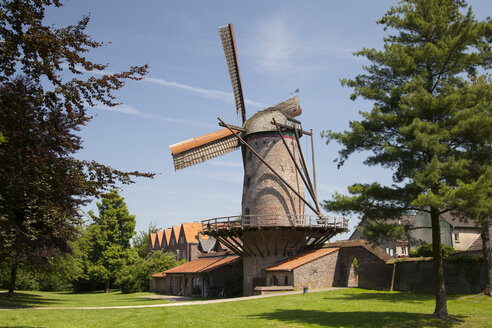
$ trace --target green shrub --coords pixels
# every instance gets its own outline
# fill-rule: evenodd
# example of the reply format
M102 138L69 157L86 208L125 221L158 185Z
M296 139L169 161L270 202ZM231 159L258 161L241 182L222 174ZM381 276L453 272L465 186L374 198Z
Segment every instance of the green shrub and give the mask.
M433 257L432 244L428 243L430 244L424 244L421 246L415 251L410 251L409 256L412 257ZM442 244L441 245L441 253L443 257L447 257L456 253L459 252L452 247Z

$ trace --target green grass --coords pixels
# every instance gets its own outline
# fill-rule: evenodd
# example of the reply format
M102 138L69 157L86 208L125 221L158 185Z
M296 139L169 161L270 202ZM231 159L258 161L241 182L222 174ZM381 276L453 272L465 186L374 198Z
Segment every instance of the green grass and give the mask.
M37 310L33 309L0 311L0 327L164 327L341 327L492 327L492 299L484 296L449 296L448 301L448 309L451 316L451 320L441 321L430 316L434 308L433 295L395 292L382 292L358 289L343 289L334 291L283 296L235 302L202 305L198 304L180 307L169 307L134 309L88 310ZM109 300L104 306L114 301L111 295L107 295ZM87 294L76 295L82 300L87 298ZM51 297L51 293L46 293L45 297Z
M8 298L5 292L0 293L0 307L87 307L118 306L137 305L158 304L167 303L167 300L159 300L144 298L145 295L155 295L152 293L142 293L124 294L118 291L112 291L111 293L97 292L84 293L62 292L22 291L18 292L16 291L12 298Z

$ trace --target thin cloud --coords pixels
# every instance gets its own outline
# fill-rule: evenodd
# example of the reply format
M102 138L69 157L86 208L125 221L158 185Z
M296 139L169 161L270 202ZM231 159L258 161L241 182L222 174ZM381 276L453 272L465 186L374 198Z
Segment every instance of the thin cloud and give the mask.
M126 114L136 116L143 118L163 121L172 123L181 124L192 126L216 127L216 125L209 124L194 120L174 118L154 114L150 114L142 112L131 106L124 104L112 107L102 105L98 105L93 107L95 108L106 111Z
M172 81L168 81L160 78L146 77L143 81L156 84L180 89L185 90L206 98L214 99L233 104L234 102L234 98L232 93L228 92L221 91L209 89L200 88L185 84L177 82ZM259 102L256 102L250 99L245 99L245 103L252 106L259 107L266 107L265 105Z
M187 91L195 94L202 97L222 101L227 103L234 104L234 97L232 92L226 92L217 90L200 88L185 84L173 81L169 81L164 79L151 77L145 77L142 81L154 84L166 86L175 88ZM106 70L94 71L87 71L81 67L77 67L77 71L78 70L84 73L95 74L99 75L114 74L114 72ZM251 100L246 98L244 104L260 108L266 107L266 105L262 103ZM66 69L69 66L65 66Z

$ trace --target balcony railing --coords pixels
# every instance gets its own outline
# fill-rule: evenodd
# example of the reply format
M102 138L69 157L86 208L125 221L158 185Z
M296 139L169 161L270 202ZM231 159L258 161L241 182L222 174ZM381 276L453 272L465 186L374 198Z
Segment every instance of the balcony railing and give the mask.
M336 228L342 230L348 230L348 219L343 217L327 216L320 217L315 215L241 215L237 216L218 217L201 221L204 232L213 231L224 229L243 228L279 227L302 227L325 228Z

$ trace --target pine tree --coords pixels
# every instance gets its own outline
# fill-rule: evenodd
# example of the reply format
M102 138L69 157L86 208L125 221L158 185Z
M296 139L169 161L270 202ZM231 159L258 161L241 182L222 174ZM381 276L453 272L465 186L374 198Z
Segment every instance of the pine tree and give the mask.
M85 257L84 262L85 273L88 280L98 283L104 283L106 293L110 291L111 284L115 279L119 270L124 266L128 259L130 247L130 240L135 234L135 216L130 214L123 197L122 197L114 190L102 197L101 202L97 204L99 214L97 217L92 211L88 212L94 222L87 229L81 245Z
M491 65L492 55L490 46L492 33L492 20L477 21L465 2L460 0L406 0L391 8L378 23L393 34L388 34L384 39L384 49L380 50L366 48L354 54L368 58L370 64L364 67L365 73L354 78L341 80L343 85L354 88L352 99L360 97L372 101L374 105L370 111L361 112L362 120L350 122L350 129L342 133L327 131L323 133L328 142L335 140L343 145L336 160L340 168L352 153L362 151L370 152L364 163L371 166L378 165L393 171L394 185L384 186L378 183L353 185L348 188L352 196L334 195L332 200L323 202L327 210L345 213L360 213L370 219L382 219L393 218L414 211L422 211L430 213L432 225L434 275L436 304L434 315L441 318L448 317L442 265L439 219L440 214L458 209L456 203L458 194L465 191L463 183L470 183L472 161L465 156L467 139L460 129L462 115L475 115L477 105L491 103L490 92L478 92L485 85L476 82L485 77L480 77Z

